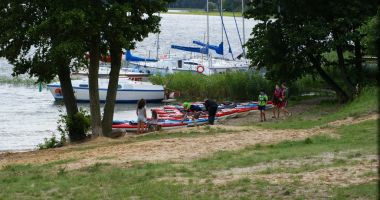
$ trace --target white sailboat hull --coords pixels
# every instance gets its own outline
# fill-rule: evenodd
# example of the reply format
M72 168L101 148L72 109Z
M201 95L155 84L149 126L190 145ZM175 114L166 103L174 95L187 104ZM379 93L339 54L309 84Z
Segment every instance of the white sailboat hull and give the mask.
M122 87L119 87L117 91L116 103L134 103L143 98L148 102L154 103L155 102L161 102L164 98L164 90L163 86L144 83L140 82L135 82L129 81L125 84L122 83L118 85ZM74 94L76 98L77 102L90 102L89 94L89 90L87 82L81 80L72 81L73 86ZM63 98L60 85L58 81L57 83L47 84L48 88L52 94L55 100L62 100ZM103 81L99 81L99 94L100 102L106 102L107 88L103 86L108 85Z

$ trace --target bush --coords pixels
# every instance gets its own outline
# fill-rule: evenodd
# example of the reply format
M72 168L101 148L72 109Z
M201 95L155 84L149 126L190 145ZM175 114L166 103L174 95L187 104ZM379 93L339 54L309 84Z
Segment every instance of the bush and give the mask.
M68 133L71 132L69 131L76 132L74 131L87 133L90 128L91 124L91 121L89 113L85 110L81 108L77 114L76 114L72 117L70 117L65 114L61 114L57 122L57 129L60 134L60 138L59 139L54 135L50 138L44 138L44 142L38 145L39 150L40 149L44 149L60 147L67 143L67 136L69 136L70 140L77 141L79 141L85 139L86 135L80 136L74 135L76 136L72 136ZM81 137L79 138L76 137Z
M61 141L66 139L66 136L69 135L70 140L73 141L80 141L84 139L85 139L86 135L78 135L80 134L71 135L68 133L73 133L78 132L83 133L87 133L91 126L91 119L89 113L85 110L81 108L80 108L79 112L74 115L74 116L70 117L66 115L62 115L60 120L58 121L62 122L58 124L58 130L61 134Z
M38 144L38 147L40 150L45 149L54 148L62 146L64 144L61 141L57 140L55 135L53 135L50 139L46 138L44 138L44 142L40 144Z
M174 91L179 91L181 95L180 99L201 100L205 98L209 98L217 100L228 101L237 101L256 100L260 91L265 91L268 95L272 93L273 84L255 72L229 72L231 73L215 74L208 76L199 74L185 73L179 73L169 74L165 76L155 75L150 78L151 82L164 85L166 89Z

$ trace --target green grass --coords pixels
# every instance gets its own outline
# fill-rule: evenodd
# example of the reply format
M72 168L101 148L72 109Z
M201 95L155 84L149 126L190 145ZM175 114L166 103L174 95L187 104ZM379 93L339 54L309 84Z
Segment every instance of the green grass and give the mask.
M262 188L268 187L275 191L277 187L264 182L256 182L245 178L228 184L229 187L220 187L212 184L213 175L211 171L241 167L253 166L259 163L271 162L276 160L302 158L320 154L324 152L336 152L354 150L361 153L355 155L376 154L377 134L376 121L369 121L364 123L338 128L341 138L331 138L324 136L313 137L306 141L290 141L272 145L257 145L237 151L225 151L217 153L210 157L186 163L136 163L130 168L117 167L106 163L98 163L92 166L78 170L70 171L61 168L57 169L54 165L19 165L9 166L0 171L0 199L39 199L44 198L103 199L116 199L135 196L144 199L184 199L187 194L189 199L211 199L228 198L227 193L236 193L243 198L248 198L252 195L251 188L263 192L256 197L265 193ZM176 177L178 176L189 177L193 180L185 184L166 180L158 181L160 177ZM342 188L336 188L330 193L338 198L348 194ZM350 197L360 195L363 191L354 187L349 192ZM284 192L292 195L297 183L287 186ZM376 195L373 187L362 186L367 189L368 195ZM197 184L196 179L204 178L209 180L202 184ZM305 172L316 168L304 168ZM70 162L69 160L65 160L60 163ZM340 162L340 166L346 164Z
M346 187L334 188L333 193L334 195L332 199L336 200L345 199L377 199L379 198L378 191L378 186L377 182L373 182L369 183L361 184L358 185L354 185Z

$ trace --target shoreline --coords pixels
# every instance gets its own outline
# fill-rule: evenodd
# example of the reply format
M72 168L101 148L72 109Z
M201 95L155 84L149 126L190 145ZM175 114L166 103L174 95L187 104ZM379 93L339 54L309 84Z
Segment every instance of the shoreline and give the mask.
M177 10L169 9L168 12L162 13L165 14L171 14L188 15L206 15L207 13L205 11L201 10L193 10L181 9ZM233 13L231 12L223 12L223 17L233 17ZM209 11L209 16L218 16L220 15L219 12L215 11L211 11L210 13ZM235 17L242 17L242 16L241 12L235 12Z

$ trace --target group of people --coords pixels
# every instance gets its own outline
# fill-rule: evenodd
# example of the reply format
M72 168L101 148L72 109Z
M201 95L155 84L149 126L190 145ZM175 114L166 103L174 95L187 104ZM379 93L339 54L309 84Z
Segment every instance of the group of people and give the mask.
M288 103L288 89L285 82L283 82L280 87L277 83L275 86L275 89L273 95L272 101L273 107L272 112L273 110L273 114L272 118L276 118L275 119L280 117L280 111L282 111L286 116L290 116L293 114L287 110L286 107ZM258 108L260 111L260 118L261 122L266 121L265 109L268 101L268 97L264 92L260 92L260 94L258 98ZM276 114L277 111L277 116Z
M184 115L183 121L189 118L193 119L195 123L199 117L203 112L208 112L208 122L211 126L212 125L214 124L215 118L217 111L218 106L217 102L214 101L209 99L206 99L203 104L205 109L204 111L200 106L193 104L191 104L187 102L183 103L183 108L185 108L181 111L185 114ZM146 102L144 99L140 99L137 104L136 114L137 116L137 134L141 134L144 133L145 129L145 124L147 121ZM152 117L150 121L149 122L150 126L151 124L156 131L157 129L157 123L158 119L157 114L153 109L152 111Z
M208 123L213 126L215 118L217 112L218 104L214 100L206 99L203 104L204 105L204 109L200 106L195 104L191 104L187 102L183 102L183 110L184 116L183 121L190 117L196 123L200 115L204 112L208 112ZM288 102L288 88L286 87L286 83L282 83L280 87L277 83L275 86L275 89L273 95L272 101L273 105L273 114L272 118L280 118L280 112L282 112L287 116L291 116L291 112L286 109ZM146 102L144 99L138 100L136 112L138 125L137 133L140 134L144 133L145 129L145 124L147 121ZM258 97L258 109L260 112L260 122L266 121L266 117L265 112L268 101L268 96L262 91ZM150 125L156 125L158 121L156 112L152 110L152 118L150 121ZM157 125L156 127L153 129L157 129Z

